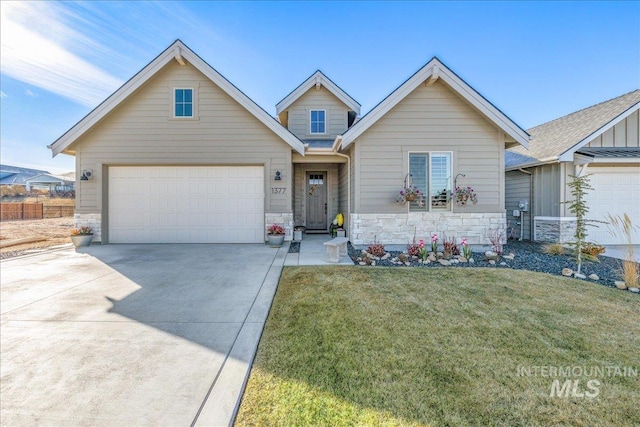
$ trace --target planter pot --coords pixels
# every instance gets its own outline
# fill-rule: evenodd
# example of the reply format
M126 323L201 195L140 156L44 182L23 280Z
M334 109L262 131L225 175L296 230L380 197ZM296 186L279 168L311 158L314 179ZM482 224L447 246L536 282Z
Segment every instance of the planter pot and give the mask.
M346 231L343 229L338 229L336 232L336 237L346 237Z
M91 244L93 237L93 235L72 235L71 237L70 235L72 242L73 243L75 247L85 246L89 246Z
M284 242L285 235L267 235L267 244L272 247L281 247Z
M302 241L303 239L303 230L301 229L294 229L294 241Z
M415 200L416 199L416 195L412 194L407 194L405 197L406 200L410 202Z

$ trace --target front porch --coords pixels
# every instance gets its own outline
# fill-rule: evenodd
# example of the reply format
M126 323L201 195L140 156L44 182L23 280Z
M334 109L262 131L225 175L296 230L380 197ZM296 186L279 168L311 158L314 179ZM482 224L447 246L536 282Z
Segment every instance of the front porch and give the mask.
M307 159L307 162L293 163L293 218L295 226L304 226L308 235L316 233L328 233L332 222L338 213L342 213L345 217L345 227L348 222L348 185L345 178L348 174L346 159L335 155L330 162L313 162L313 158Z

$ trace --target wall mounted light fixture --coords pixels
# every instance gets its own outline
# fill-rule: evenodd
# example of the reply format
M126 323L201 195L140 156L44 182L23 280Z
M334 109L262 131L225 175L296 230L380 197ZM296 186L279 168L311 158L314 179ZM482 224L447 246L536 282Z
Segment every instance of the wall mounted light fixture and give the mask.
M91 170L83 170L82 173L82 175L80 179L82 181L87 181L91 179L93 175L93 171Z
M277 170L275 174L274 180L279 181L282 179L281 176L281 174L279 170Z

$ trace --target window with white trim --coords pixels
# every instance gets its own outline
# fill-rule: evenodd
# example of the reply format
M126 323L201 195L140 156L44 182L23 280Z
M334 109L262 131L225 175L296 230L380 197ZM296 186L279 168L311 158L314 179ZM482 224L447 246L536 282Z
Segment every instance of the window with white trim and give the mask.
M424 195L425 206L420 207L416 201L410 202L410 211L419 211L450 210L451 206L451 199L450 195L452 176L451 163L452 153L448 152L413 152L409 154L409 171L411 178L411 185L417 187Z
M193 88L174 88L174 117L179 118L194 118L193 92Z
M322 134L326 133L326 114L325 110L310 110L310 134Z

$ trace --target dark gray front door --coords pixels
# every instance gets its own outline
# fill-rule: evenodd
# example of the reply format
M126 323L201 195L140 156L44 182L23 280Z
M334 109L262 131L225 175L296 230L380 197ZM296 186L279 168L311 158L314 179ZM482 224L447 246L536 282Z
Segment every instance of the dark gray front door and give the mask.
M309 230L327 230L327 184L326 180L327 172L308 172L306 183L306 228Z

